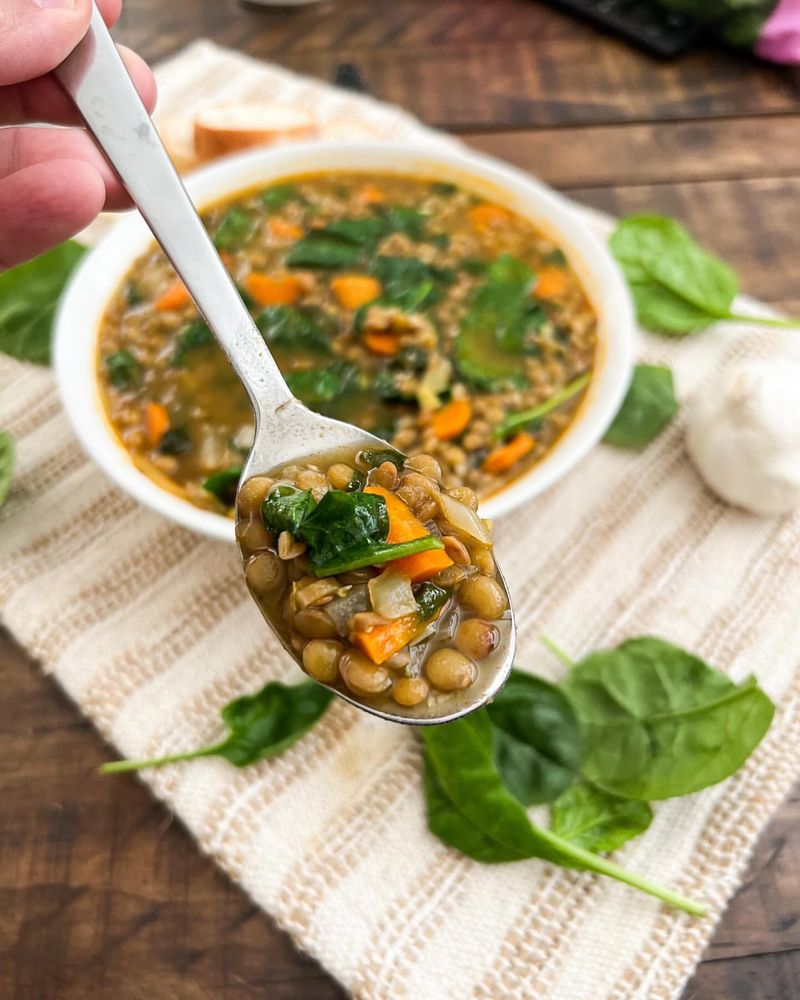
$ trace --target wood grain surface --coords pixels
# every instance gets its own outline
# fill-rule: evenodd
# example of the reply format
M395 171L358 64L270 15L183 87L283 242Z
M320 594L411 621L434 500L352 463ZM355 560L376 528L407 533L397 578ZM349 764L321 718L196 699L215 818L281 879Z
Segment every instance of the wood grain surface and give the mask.
M656 61L535 0L335 0L295 9L245 7L232 0L129 0L116 36L155 62L202 36L330 81L341 63L352 63L376 96L401 104L431 124L458 133L468 144L529 169L578 200L615 213L652 209L676 215L739 270L746 290L774 304L800 313L800 71L763 65L746 55L708 47L674 62ZM0 633L0 664L5 691L0 706L0 998L31 1000L331 1000L345 994L198 851L180 825L133 778L99 779L94 771L110 752L74 707L7 634ZM683 1000L791 1000L800 993L800 788L779 811L758 846L749 870Z

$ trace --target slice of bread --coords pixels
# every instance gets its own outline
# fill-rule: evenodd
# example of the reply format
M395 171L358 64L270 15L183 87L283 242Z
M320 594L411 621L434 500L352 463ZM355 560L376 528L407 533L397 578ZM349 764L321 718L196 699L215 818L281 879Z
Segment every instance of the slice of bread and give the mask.
M206 108L198 113L194 122L194 147L199 160L208 160L244 149L289 140L297 141L315 137L318 133L318 124L313 115L301 109L274 104L241 104L222 105Z

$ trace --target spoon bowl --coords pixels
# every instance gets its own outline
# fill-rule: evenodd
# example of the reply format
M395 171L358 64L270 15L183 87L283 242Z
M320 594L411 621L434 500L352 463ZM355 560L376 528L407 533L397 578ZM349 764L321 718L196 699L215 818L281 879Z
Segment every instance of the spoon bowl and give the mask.
M384 441L353 426L311 412L292 395L191 202L126 71L100 13L95 6L88 34L54 73L79 110L86 125L122 181L245 386L254 409L256 429L254 442L240 481L240 486L255 475L301 460L349 450L391 447ZM504 579L498 569L497 580L505 593L508 609L498 627L500 640L480 672L479 680L463 690L434 700L434 710L420 715L401 707L380 706L356 697L339 685L329 685L336 694L363 710L390 721L419 724L450 721L482 706L499 691L511 670L515 645L515 624ZM266 614L260 603L265 619L300 666L303 658L287 639L281 620Z

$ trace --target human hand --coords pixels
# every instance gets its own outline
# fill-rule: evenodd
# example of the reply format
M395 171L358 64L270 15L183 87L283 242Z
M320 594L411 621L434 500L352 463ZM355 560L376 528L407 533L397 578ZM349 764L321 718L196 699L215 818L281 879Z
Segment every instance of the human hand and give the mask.
M84 128L29 127L31 123L78 126L78 113L51 73L78 43L88 28L92 9L91 0L0 0L0 127L0 146L0 271L31 258L60 243L85 227L103 210L127 207L130 201L115 174ZM145 63L135 53L120 47L125 64L149 112L155 106L156 83ZM96 0L106 23L112 26L119 17L122 0Z

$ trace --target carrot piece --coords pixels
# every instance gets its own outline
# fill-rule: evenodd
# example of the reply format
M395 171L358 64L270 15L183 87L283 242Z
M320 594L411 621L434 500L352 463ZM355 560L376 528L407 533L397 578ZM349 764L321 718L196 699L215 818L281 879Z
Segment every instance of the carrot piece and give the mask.
M360 190L358 198L362 205L368 205L383 204L386 200L386 196L382 190L375 185L371 184L367 184Z
M268 227L270 235L276 240L291 241L299 240L303 235L303 230L300 226L278 217L273 217L268 220Z
M490 452L483 462L483 471L493 474L501 473L507 471L518 461L534 449L535 443L534 437L526 432L520 432L508 442L499 446Z
M472 415L472 405L468 399L456 399L436 410L433 414L431 420L433 430L439 440L446 441L458 437L467 427Z
M537 298L550 299L560 296L567 290L568 284L566 275L563 268L548 266L541 269L538 273L538 277L534 287L534 294Z
M255 301L261 306L290 305L294 303L301 297L302 289L300 281L294 276L290 275L279 277L253 271L245 280L246 289Z
M331 283L331 291L342 307L349 310L355 310L377 298L381 292L381 283L372 277L367 275L350 274L336 277Z
M191 299L188 290L181 280L176 280L154 303L154 308L158 311L170 311L179 309L190 303Z
M146 432L149 443L154 447L158 445L169 428L170 424L168 412L165 406L161 404L150 402L146 404L145 415Z
M429 533L403 500L394 493L378 486L368 486L364 492L380 496L385 500L389 522L388 542L393 543L403 542L427 536ZM423 582L454 563L443 549L433 549L388 562L385 566L394 568L406 574L413 583Z
M369 331L364 334L363 339L364 344L372 353L383 356L391 356L396 355L399 351L399 344L396 338L390 333L376 332Z
M510 212L501 206L486 201L472 207L468 212L468 216L474 228L480 232L486 232L505 227L512 217Z
M381 664L406 646L425 625L419 621L417 614L410 614L396 619L383 625L376 625L361 631L353 632L351 636L353 642L374 664Z

